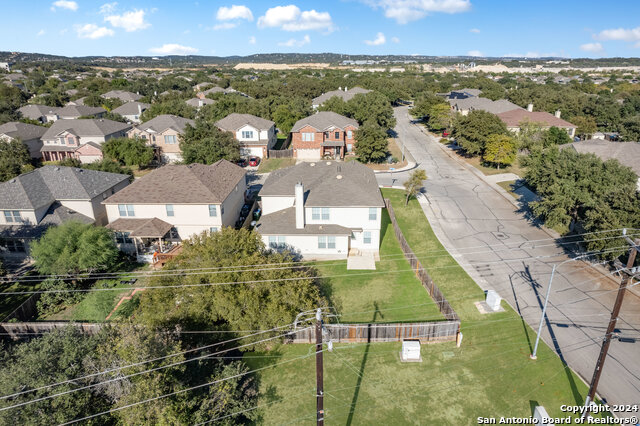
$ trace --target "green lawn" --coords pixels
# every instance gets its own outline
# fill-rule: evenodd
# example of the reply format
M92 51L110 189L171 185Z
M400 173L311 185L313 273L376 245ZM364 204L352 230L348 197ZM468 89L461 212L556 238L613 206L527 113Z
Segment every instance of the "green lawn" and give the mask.
M22 281L24 282L0 283L0 321L10 314L30 297L31 297L31 294L14 295L2 295L1 292L14 292L33 291L38 290L40 286L40 282L36 282ZM27 275L22 278L28 278L28 275Z
M382 214L381 249L380 248L381 260L376 263L377 271L357 270L346 270L346 261L317 262L316 266L322 276L347 275L324 279L322 284L324 293L329 296L331 305L341 314L340 321L344 323L381 322L405 322L435 320L443 319L437 307L412 271L399 246L386 210ZM379 272L389 272L383 275Z
M279 169L295 165L296 161L295 158L271 158L267 159L262 159L258 167L257 173L268 173L273 171Z
M562 404L582 405L587 387L543 342L538 349L538 361L528 359L536 333L503 301L505 312L486 315L479 314L473 302L485 299L483 292L458 264L443 250L415 199L404 208L402 191L383 189L383 195L391 199L400 226L413 250L461 317L464 340L459 349L454 342L422 345L423 363L399 363L400 343L338 344L332 353L325 352L325 406L327 422L332 424L383 425L406 424L463 425L477 424L478 416L530 416L534 405L543 404L551 416L567 416L559 410ZM245 354L245 360L253 369L293 360L286 364L257 372L261 391L259 403L260 424L312 424L315 420L315 366L312 345L299 344L282 346L267 352ZM362 294L354 297L368 297Z
M510 181L506 181L498 182L497 184L504 189L513 197L516 199L520 198L518 194L514 191L520 187L516 185L516 180L512 180Z
M40 320L55 321L67 321L98 322L103 322L119 301L121 297L126 296L134 290L128 285L119 283L114 287L123 289L120 291L104 291L88 292L84 298L78 303L63 310L55 314L39 318ZM119 308L117 312L124 308L126 304L131 302L126 300Z
M525 177L524 176L526 169L520 166L520 162L518 158L512 165L507 167L503 167L499 168L494 167L485 165L481 158L476 156L472 157L468 157L464 155L462 150L457 150L456 153L458 157L462 159L479 170L486 175L492 175L506 173L512 173L516 174L521 177Z

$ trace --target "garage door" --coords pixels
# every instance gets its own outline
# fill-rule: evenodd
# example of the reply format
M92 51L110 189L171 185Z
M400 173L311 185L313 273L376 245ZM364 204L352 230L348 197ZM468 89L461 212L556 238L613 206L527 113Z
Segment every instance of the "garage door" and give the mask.
M303 160L308 159L319 159L321 158L320 153L320 149L297 149L296 153L296 157Z

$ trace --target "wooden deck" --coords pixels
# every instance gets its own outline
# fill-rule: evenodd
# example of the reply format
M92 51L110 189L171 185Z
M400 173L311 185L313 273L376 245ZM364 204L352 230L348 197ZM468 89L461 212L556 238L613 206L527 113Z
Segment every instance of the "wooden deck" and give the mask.
M180 244L173 248L167 253L159 253L154 256L153 267L158 269L164 267L165 264L179 254L182 250L182 245Z

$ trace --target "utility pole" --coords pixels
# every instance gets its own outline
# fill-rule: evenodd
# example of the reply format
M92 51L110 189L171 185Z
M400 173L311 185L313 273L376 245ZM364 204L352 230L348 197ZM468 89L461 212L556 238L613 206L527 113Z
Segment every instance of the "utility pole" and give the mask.
M316 312L316 324L315 328L316 344L316 369L317 395L317 426L324 426L323 392L323 349L322 326L322 313L320 307Z
M637 253L640 249L640 240L632 241L630 238L626 237L631 246L626 267L623 271L624 275L621 282L606 333L604 337L600 353L596 363L594 373L590 385L589 392L585 400L585 405L586 409L584 412L583 417L587 416L590 410L589 408L592 401L594 400L599 380L604 366L612 336L614 331L629 280L633 276L632 269L634 265Z

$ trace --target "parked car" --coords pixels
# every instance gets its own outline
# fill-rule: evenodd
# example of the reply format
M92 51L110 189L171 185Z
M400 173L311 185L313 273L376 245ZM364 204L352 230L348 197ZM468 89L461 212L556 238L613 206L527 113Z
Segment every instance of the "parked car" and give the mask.
M257 157L250 157L249 162L249 166L255 167L259 165L260 159Z
M237 165L241 167L246 167L247 165L247 160L244 158L240 158L240 160L238 160Z
M450 136L450 133L447 131L443 131L442 136L442 137L446 137Z

